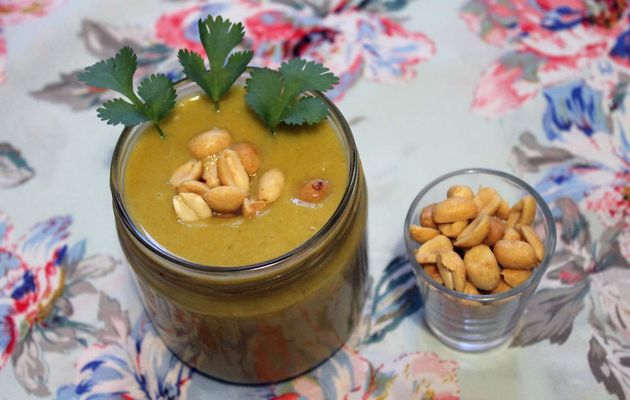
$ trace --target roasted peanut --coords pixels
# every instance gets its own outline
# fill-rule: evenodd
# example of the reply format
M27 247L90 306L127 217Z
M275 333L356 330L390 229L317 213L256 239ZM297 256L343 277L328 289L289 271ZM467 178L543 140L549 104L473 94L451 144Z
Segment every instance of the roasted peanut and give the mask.
M218 170L217 163L215 159L206 159L203 164L203 169L202 178L205 182L208 187L212 188L220 186L220 181L218 175Z
M500 279L499 282L495 288L490 291L491 294L497 294L502 293L508 291L512 289L512 286L508 285L503 279Z
M435 205L432 211L432 216L435 223L440 224L466 220L475 218L478 214L479 211L473 200L464 198L452 197L445 200Z
M428 275L439 284L444 284L444 282L441 277L438 270L436 265L429 264L424 266L423 265L423 269L427 275Z
M512 212L520 212L520 216L517 222L522 225L531 225L534 220L536 213L536 201L531 195L527 195L517 202L512 208Z
M527 225L517 225L517 229L521 234L525 241L531 245L537 257L538 261L543 261L545 253L544 247L542 241L534 229Z
M460 247L472 247L482 243L489 233L490 225L490 217L485 214L480 214L458 235L454 245Z
M446 200L423 207L419 217L420 225L410 225L410 236L422 245L416 250L415 258L429 276L446 287L461 292L471 294L495 294L507 291L527 280L532 275L532 269L543 260L545 251L543 242L531 225L536 217L537 204L533 196L524 196L511 207L493 187L481 187L475 195L468 186L456 185L449 187ZM477 302L460 301L464 304L479 306ZM464 254L463 261L459 254Z
M506 228L502 239L507 240L517 240L515 241L521 240L520 234L518 232L515 228Z
M496 216L504 220L506 220L508 217L511 209L508 202L505 200L503 198L499 206L496 211Z
M234 186L239 188L243 193L247 194L249 190L249 176L245 170L242 162L236 151L229 149L223 150L217 162L219 180L223 186Z
M466 281L465 287L464 288L463 293L471 295L478 295L480 294L476 287L469 281Z
M490 216L493 216L496 212L500 205L502 200L497 194L496 196L488 200L483 206L480 211L480 213L486 214Z
M226 131L222 129L216 129L216 128L195 136L188 143L188 148L191 154L196 158L200 160L219 152L228 147L232 141L231 135Z
M452 271L449 270L439 263L438 262L437 267L438 271L442 279L443 283L443 285L449 289L454 290L453 276ZM439 256L438 254L438 258L439 260Z
M507 284L513 288L521 284L527 280L531 276L532 272L531 270L515 269L503 268L501 274L504 280Z
M211 209L204 201L201 196L194 193L180 193L172 198L173 207L179 219L184 222L190 222L209 217L212 215Z
M537 263L537 258L533 248L530 244L522 241L506 240L499 240L494 246L494 252L496 259L502 267L506 268L521 269L532 269Z
M247 198L243 201L242 208L242 213L245 218L252 218L258 215L266 206L266 202L259 200L252 200Z
M433 211L434 203L423 208L420 214L420 224L425 227L437 229L437 225L433 222L432 211Z
M489 222L489 230L488 234L482 243L492 247L497 241L503 238L505 230L505 223L497 217L491 216Z
M330 191L330 184L328 181L320 179L313 179L304 183L299 189L297 193L297 197L301 200L308 203L318 203L322 201L329 195Z
M201 196L210 189L207 185L199 181L193 180L185 181L180 184L177 189L179 193L194 193Z
M229 213L234 212L241 208L246 195L237 187L233 186L220 186L207 191L203 196L203 200L209 205L212 210L223 213Z
M488 246L484 245L478 245L465 252L464 259L467 277L478 289L487 290L493 290L497 285L500 278L500 269L494 254Z
M481 212L489 203L495 199L500 197L494 188L488 187L481 187L478 191L477 195L473 199L478 208ZM494 215L492 213L485 212L490 215Z
M239 156L241 160L245 170L247 174L251 176L255 174L259 167L261 162L261 158L258 152L255 147L251 144L247 142L240 142L230 146Z
M474 195L474 194L471 188L467 186L460 185L456 185L450 187L447 192L447 197L458 197L462 198L473 199Z
M169 182L173 187L178 187L182 182L192 180L197 180L201 176L202 170L202 163L197 160L190 160L177 168L175 170L170 178Z
M434 238L426 242L419 247L416 253L416 259L419 264L437 264L437 254L443 251L452 250L453 248L451 241L447 237L443 235L439 235Z
M497 189L495 189L491 187L481 187L478 191L476 197L480 199L484 207L488 203L495 198L500 197L496 190Z
M521 214L520 212L516 211L511 211L509 214L505 224L507 229L508 228L513 228L518 222L520 218Z
M466 268L464 262L456 252L451 250L439 253L437 257L437 265L442 275L441 269L444 269L450 272L452 284L450 288L460 292L464 291L466 280Z
M424 227L416 225L410 225L410 234L413 239L419 243L424 243L429 240L439 235L440 233L438 230L431 228Z
M275 168L265 172L260 178L258 190L258 199L268 202L275 202L281 196L285 181L284 175L281 170Z
M443 224L439 224L438 227L439 231L444 235L450 238L454 238L458 236L466 227L468 225L468 221L458 221L453 223Z

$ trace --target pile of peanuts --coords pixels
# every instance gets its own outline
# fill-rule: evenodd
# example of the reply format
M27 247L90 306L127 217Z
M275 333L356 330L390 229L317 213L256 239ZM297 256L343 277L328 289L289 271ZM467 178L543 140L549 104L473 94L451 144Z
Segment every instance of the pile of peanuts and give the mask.
M178 191L172 200L175 213L182 222L191 222L215 215L234 216L240 214L247 218L256 217L267 205L279 199L285 184L285 178L283 172L277 168L269 169L258 178L257 198L250 197L250 188L261 163L260 154L252 144L245 142L233 143L232 136L225 130L216 128L195 136L188 143L188 149L194 158L175 169L168 182Z
M507 291L525 282L543 259L545 254L543 244L539 236L531 226L536 216L537 206L535 199L529 195L522 198L511 207L499 194L496 190L490 187L480 188L476 195L470 187L458 185L449 187L446 200L424 207L420 214L420 225L410 225L410 236L421 245L416 251L415 258L432 279L450 289L467 294L494 294Z

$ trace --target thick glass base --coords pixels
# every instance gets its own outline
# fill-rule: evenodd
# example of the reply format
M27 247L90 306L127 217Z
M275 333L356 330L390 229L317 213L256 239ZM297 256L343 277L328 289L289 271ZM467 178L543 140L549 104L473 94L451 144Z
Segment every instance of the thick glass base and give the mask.
M514 336L518 329L511 330L505 334L498 337L495 337L489 340L486 338L479 338L479 340L475 340L473 339L469 340L455 339L441 331L432 325L431 321L425 317L425 322L437 339L449 347L462 352L475 353L489 351L507 343Z

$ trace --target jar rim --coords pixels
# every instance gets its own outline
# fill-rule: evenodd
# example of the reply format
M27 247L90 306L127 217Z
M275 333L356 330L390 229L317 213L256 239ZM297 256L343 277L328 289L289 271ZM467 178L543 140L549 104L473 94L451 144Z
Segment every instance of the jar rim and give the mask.
M124 146L143 131L148 122L135 126L125 127L121 133L115 146L110 166L110 187L115 211L119 216L125 228L133 237L139 243L155 255L172 264L182 268L179 272L185 272L206 275L226 276L233 273L260 272L269 272L291 260L296 258L313 248L331 232L346 209L351 199L359 178L359 164L356 146L349 124L336 106L329 98L319 91L307 91L304 95L316 97L326 105L328 112L326 119L338 132L339 137L344 145L348 164L348 178L344 193L336 209L323 226L312 236L293 250L271 259L252 264L240 266L216 266L197 263L177 256L150 240L140 231L127 211L119 185L124 171L123 164L126 158L123 152ZM191 80L185 78L175 82L176 89L182 89L188 84L196 86L202 96L202 90Z
M531 186L523 180L513 175L502 171L484 168L465 168L445 174L431 181L416 195L408 210L405 220L403 233L408 257L416 273L421 275L429 284L442 293L458 299L476 301L482 303L489 303L507 299L518 296L532 286L536 286L546 271L555 251L557 236L553 215L547 204L539 193ZM463 176L472 174L488 175L501 178L512 183L526 192L533 197L541 211L548 237L545 243L545 256L541 262L536 268L527 282L502 293L477 295L462 293L448 288L438 283L426 273L419 263L413 257L415 242L410 236L408 232L413 219L415 211L425 194L445 180L458 176Z

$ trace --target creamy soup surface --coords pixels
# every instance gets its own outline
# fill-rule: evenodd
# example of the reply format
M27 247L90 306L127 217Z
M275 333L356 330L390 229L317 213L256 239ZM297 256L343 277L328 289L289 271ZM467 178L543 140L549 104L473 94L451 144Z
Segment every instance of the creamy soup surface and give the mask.
M274 136L244 103L244 88L232 88L221 102L219 112L215 112L212 102L200 94L179 101L170 117L161 124L166 136L162 140L152 127L142 132L131 150L125 166L124 185L124 203L133 221L148 238L176 256L198 263L213 266L243 266L269 260L291 251L314 235L331 217L341 200L348 178L348 166L343 146L333 126L327 121L311 126L292 128L282 126ZM251 182L250 197L255 197L257 192L257 177L271 168L278 168L285 174L286 182L281 197L255 218L215 216L191 223L180 223L173 209L172 200L177 191L167 182L176 168L192 158L187 148L188 141L194 136L214 128L226 129L236 142L249 142L255 146L262 158L261 166ZM310 179L323 179L331 184L330 194L320 203L312 204L301 203L295 199L299 188Z

